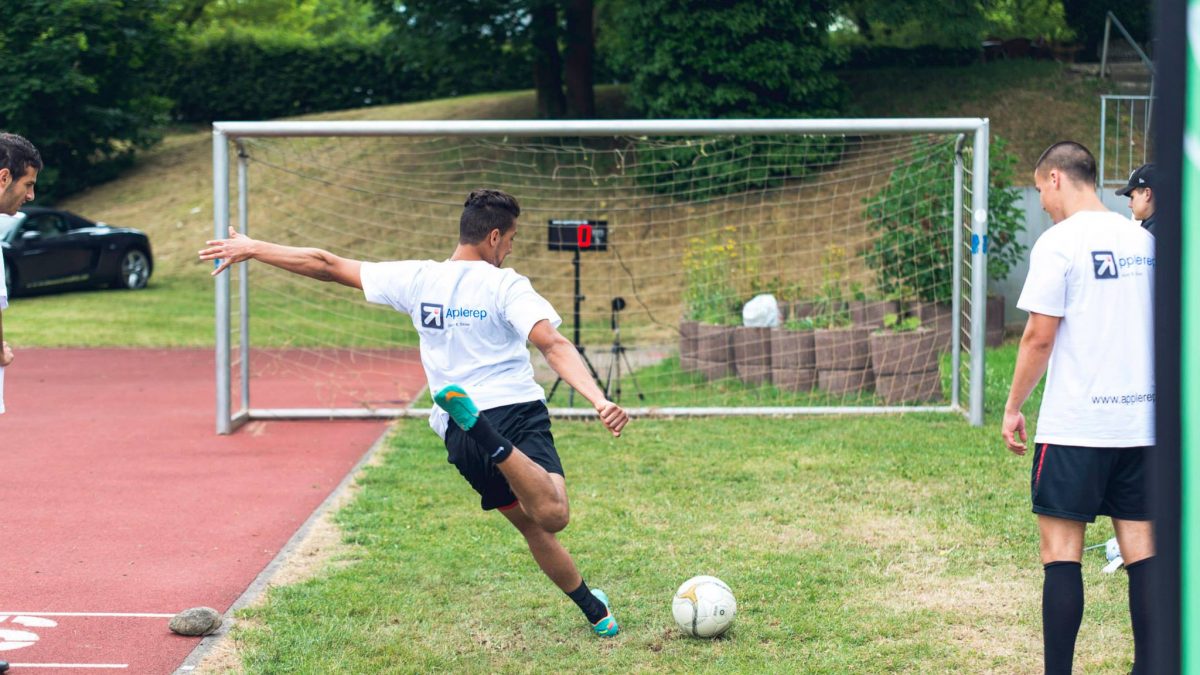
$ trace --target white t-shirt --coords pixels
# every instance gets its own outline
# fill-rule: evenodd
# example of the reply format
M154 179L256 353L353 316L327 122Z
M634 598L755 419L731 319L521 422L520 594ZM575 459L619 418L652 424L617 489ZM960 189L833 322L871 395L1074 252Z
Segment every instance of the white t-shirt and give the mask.
M1030 270L1017 306L1027 311L1061 318L1050 359L1035 442L1090 447L1127 447L1155 445L1155 390L1153 344L1153 294L1155 263L1155 237L1125 217L1109 212L1083 211L1065 219L1042 234L1033 247L1030 258Z
M556 329L562 321L549 302L536 292L527 278L509 269L498 268L485 261L422 261L362 263L361 281L367 301L387 305L410 315L420 337L420 353L431 394L450 384L461 384L481 410L545 399L544 389L535 381L526 341L536 322L548 319ZM430 426L444 438L449 416L435 404L430 419Z
M8 308L8 298L5 277L5 270L3 256L0 256L0 311ZM4 388L4 367L0 367L0 415L5 412L3 392Z

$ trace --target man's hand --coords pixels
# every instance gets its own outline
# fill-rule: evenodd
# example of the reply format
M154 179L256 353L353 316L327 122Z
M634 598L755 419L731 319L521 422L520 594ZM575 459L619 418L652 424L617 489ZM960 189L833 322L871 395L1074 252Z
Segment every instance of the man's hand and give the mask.
M608 400L604 400L596 405L596 409L604 425L610 430L614 437L619 437L622 430L629 421L629 415L618 405Z
M1012 412L1005 410L1002 426L1002 435L1008 450L1019 456L1024 455L1027 449L1025 442L1027 438L1025 419L1020 411Z
M0 342L0 367L6 367L12 363L14 359L14 355L12 350L7 341Z
M215 268L211 274L215 276L234 264L248 260L253 257L253 247L255 240L239 233L231 226L229 230L230 237L226 239L206 241L208 247L198 252L201 260L221 260L219 266Z

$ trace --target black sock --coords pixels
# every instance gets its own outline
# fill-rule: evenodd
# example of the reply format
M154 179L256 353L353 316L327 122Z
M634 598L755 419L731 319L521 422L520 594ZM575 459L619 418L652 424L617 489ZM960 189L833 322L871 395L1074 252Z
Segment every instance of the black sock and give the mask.
M592 594L586 583L581 581L580 587L566 594L580 607L589 622L593 625L602 619L608 614L608 610L603 603Z
M1071 561L1058 561L1045 564L1042 609L1045 675L1070 675L1076 638L1081 622L1084 605L1084 595L1080 562Z
M1152 556L1126 566L1129 583L1129 604L1134 638L1135 656L1132 675L1139 675L1148 672L1152 607L1151 582L1154 566Z
M482 448L486 451L494 463L503 462L511 453L514 447L512 443L502 436L494 429L485 415L481 412L473 426L465 432Z

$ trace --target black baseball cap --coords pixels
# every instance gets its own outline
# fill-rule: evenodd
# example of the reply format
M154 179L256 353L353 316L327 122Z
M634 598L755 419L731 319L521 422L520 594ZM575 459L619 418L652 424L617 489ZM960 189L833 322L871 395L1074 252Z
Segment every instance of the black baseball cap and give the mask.
M1141 188L1153 188L1155 167L1154 163L1147 163L1137 168L1130 174L1127 185L1115 191L1117 195L1128 197L1134 189Z

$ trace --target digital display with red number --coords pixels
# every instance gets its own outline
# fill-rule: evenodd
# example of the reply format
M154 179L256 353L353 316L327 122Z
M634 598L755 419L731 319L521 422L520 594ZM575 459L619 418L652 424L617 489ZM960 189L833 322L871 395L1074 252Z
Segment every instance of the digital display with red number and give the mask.
M608 235L607 221L581 220L549 220L548 243L549 251L607 251Z

